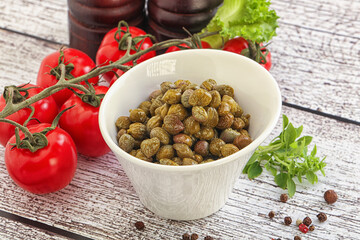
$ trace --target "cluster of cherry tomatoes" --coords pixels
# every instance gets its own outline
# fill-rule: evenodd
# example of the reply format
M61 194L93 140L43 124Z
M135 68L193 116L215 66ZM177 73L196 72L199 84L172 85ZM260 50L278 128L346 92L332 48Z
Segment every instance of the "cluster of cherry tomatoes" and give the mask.
M0 122L0 144L5 147L5 163L10 176L20 187L32 193L41 194L57 191L68 185L74 176L76 170L78 153L90 157L98 157L110 151L101 135L98 123L99 107L92 106L84 102L69 89L63 89L48 97L38 101L32 105L34 109L33 119L26 124L31 133L40 132L50 126L52 122L59 112L69 107L75 106L64 112L59 121L59 126L47 133L48 145L34 152L29 150L15 147L16 139L14 126L8 123ZM96 63L86 54L76 49L69 48L49 55L43 59L38 74L36 84L25 84L22 88L29 88L27 98L34 96L44 89L57 83L60 75L59 66L60 61L66 65L66 78L83 76L97 66L102 66L116 61L126 54L126 50L119 50L118 42L114 37L117 27L106 34L97 52ZM237 38L229 41L225 44L224 50L230 51L241 54L242 50L248 48L247 42L242 38ZM28 119L32 111L30 108L24 108L6 118L22 124ZM124 72L114 69L101 76L111 84ZM95 77L88 80L94 87L96 94L105 94L109 87L97 85L100 78ZM136 45L142 50L149 48L153 45L151 39L147 37ZM136 27L128 27L132 37L142 36L147 33ZM137 64L155 56L156 51L150 51L136 60ZM0 112L5 108L6 102L3 95L0 99ZM272 65L269 53L264 68L269 69ZM177 51L181 49L175 46L169 48L166 52ZM211 48L208 43L202 41L202 48ZM19 133L20 139L24 139L24 133ZM134 54L136 50L131 50L129 54ZM130 61L127 65L134 65Z

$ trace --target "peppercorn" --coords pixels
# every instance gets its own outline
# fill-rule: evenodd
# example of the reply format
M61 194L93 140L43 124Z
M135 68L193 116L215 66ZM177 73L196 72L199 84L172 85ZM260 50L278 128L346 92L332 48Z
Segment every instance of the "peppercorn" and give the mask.
M335 191L333 190L328 190L324 193L324 197L325 201L329 204L332 204L336 202L338 198L338 197Z
M298 219L296 221L296 225L299 226L302 222L302 220Z
M288 199L288 195L286 194L281 194L280 197L280 201L284 203L287 202Z
M212 240L214 239L210 236L206 236L205 238L204 236L204 240Z
M320 222L325 222L327 219L327 215L324 213L322 212L318 214L317 217Z
M296 236L295 235L294 240L301 240L301 237L300 236Z
M284 218L284 221L285 225L289 225L293 222L292 221L291 217L288 217L288 216Z
M137 229L138 230L143 230L145 226L143 222L141 221L137 221L135 224L135 226Z
M315 226L313 225L312 224L309 228L309 231L314 231L315 230Z
M191 235L191 240L197 240L198 238L198 234L194 233Z
M275 214L275 212L274 211L270 211L268 215L270 219L274 218Z
M305 217L303 220L303 222L306 226L310 226L312 222L312 221L309 217Z
M182 239L185 240L190 240L190 235L187 233L186 233L182 235Z

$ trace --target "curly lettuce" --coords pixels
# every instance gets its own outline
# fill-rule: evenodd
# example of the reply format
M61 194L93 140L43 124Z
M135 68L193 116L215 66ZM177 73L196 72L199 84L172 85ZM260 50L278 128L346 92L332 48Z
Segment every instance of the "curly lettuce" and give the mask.
M270 10L269 7L271 3L267 0L224 0L223 5L218 8L217 12L213 18L202 32L212 32L219 31L219 35L208 37L203 40L207 41L213 48L217 48L221 47L222 39L230 39L239 36L251 41L259 43L270 41L272 37L276 35L276 29L278 26L277 19L279 18L274 10Z

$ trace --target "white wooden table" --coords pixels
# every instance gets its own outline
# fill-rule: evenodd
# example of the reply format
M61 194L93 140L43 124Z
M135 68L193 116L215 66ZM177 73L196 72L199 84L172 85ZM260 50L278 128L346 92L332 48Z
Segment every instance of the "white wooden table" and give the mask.
M61 191L46 195L33 195L16 186L8 175L3 160L0 165L0 239L180 239L184 233L197 233L201 239L208 235L218 239L293 239L296 234L305 239L360 239L360 50L360 0L297 0L273 0L272 6L280 16L278 34L270 46L273 58L273 67L271 71L281 89L283 100L283 111L296 126L304 124L304 133L313 135L320 156L327 156L326 177L320 177L318 185L303 184L298 187L295 196L286 203L279 202L280 194L286 192L274 184L272 175L265 173L252 182L243 175L239 178L227 204L218 212L206 218L194 221L173 221L160 218L142 206L126 175L112 153L100 158L79 157L77 172L71 184ZM65 0L1 0L0 5L0 87L28 82L34 83L41 60L62 45L68 45L67 5ZM296 219L302 219L306 216L312 217L316 230L303 235L294 224ZM328 189L334 189L339 195L338 201L333 205L326 204L322 194ZM315 216L321 210L329 216L325 223L319 223ZM143 221L146 228L142 231L137 231L134 226L135 221ZM282 219L286 216L291 216L294 223L290 226L285 226ZM272 210L278 214L271 221L266 215ZM270 139L279 133L281 124L280 120ZM0 158L4 159L4 148L0 147Z

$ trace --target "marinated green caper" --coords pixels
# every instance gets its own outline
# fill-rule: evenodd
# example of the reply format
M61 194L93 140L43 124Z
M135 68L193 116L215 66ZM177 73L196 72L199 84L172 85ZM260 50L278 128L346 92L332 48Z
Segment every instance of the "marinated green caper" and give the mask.
M155 137L156 138L147 139L141 142L141 144L140 148L142 152L145 156L149 158L155 155L158 151L160 147L160 141L159 139Z
M132 155L142 160L158 164L177 166L182 165L191 165L207 163L232 154L247 146L252 141L248 131L250 114L244 115L242 109L234 98L234 89L228 85L218 85L214 79L207 79L199 86L187 80L179 80L174 83L170 82L163 82L158 90L153 91L149 97L150 101L143 101L136 109L130 110L129 116L120 116L115 123L117 130L117 139L120 148Z
M130 118L126 116L120 116L116 121L116 123L115 124L118 130L123 129L128 129L131 123Z

